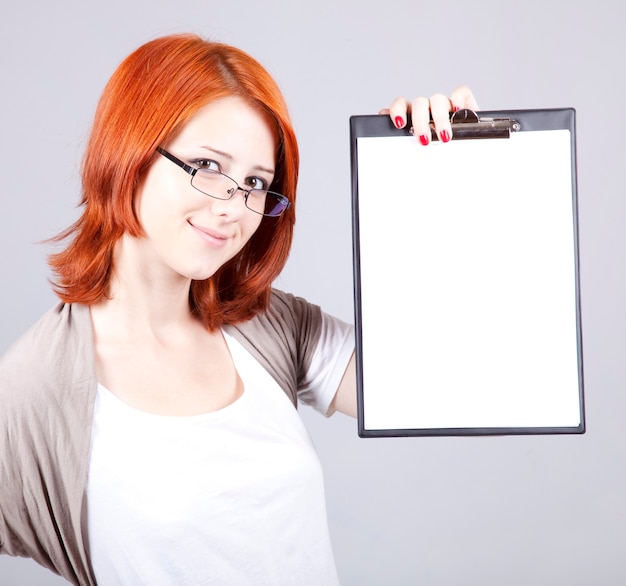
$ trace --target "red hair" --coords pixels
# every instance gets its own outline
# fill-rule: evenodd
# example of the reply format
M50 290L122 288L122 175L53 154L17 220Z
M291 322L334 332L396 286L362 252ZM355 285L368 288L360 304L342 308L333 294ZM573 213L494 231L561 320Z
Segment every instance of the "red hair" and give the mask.
M65 249L50 256L49 263L57 277L53 281L54 292L66 303L94 304L107 295L115 244L125 232L138 238L144 234L133 208L136 189L154 159L156 147L173 139L194 114L209 102L232 95L243 98L268 116L275 126L277 140L276 171L272 189L287 196L293 204L278 218L264 217L258 229L242 251L207 280L191 282L190 306L209 329L249 319L267 306L272 283L284 266L290 250L295 220L295 204L299 157L296 139L281 92L269 73L255 60L241 50L224 44L207 41L195 35L173 35L156 39L140 47L124 60L109 80L98 105L82 168L82 215L76 222L53 240L72 239Z

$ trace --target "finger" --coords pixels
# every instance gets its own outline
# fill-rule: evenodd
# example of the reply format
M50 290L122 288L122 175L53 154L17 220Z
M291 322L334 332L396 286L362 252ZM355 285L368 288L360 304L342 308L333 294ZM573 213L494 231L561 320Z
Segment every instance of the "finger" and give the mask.
M408 113L410 112L411 106L408 100L402 96L395 99L387 110L387 112L381 111L381 113L388 113L395 127L400 129L405 127L408 119Z
M452 128L450 122L450 114L452 107L450 99L443 94L434 94L430 99L430 110L435 129L440 141L445 143L450 141L452 137Z
M450 100L454 112L461 109L469 109L475 111L480 110L472 91L465 85L460 85L451 92Z
M411 103L411 116L414 134L422 145L427 146L431 140L430 115L430 104L428 99L424 97L418 97Z

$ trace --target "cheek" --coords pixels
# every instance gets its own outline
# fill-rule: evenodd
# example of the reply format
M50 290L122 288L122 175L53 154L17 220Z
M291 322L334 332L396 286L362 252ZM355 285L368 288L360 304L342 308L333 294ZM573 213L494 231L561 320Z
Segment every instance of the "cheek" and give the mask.
M263 219L261 215L249 213L251 217L247 218L247 222L245 224L242 228L242 234L246 243L251 239L258 229Z
M156 229L158 229L159 221L158 212L158 207L154 204L151 190L144 188L138 191L135 200L135 210L136 216L144 236L148 236Z
M252 226L251 230L252 234L257 231L257 230L260 226L263 220L263 216L256 214L255 214L252 221Z
M246 247L257 231L263 218L259 215L260 220L253 218L249 219L245 222L240 222L239 240L235 250L233 248L233 256L240 254L242 250Z
M140 184L136 191L134 202L134 208L136 216L142 229L147 232L164 224L167 218L173 218L178 204L178 198L175 197L176 193L174 186L168 185L167 178L159 176L158 172L154 168L149 170L146 176Z

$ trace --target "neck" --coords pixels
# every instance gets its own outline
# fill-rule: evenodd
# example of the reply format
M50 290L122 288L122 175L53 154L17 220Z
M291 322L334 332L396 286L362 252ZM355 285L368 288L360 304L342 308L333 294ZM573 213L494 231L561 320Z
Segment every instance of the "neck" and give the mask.
M124 236L116 246L112 271L107 298L92 307L92 314L106 315L106 321L114 325L118 331L133 332L145 332L150 331L155 333L173 326L183 325L195 320L192 315L189 303L189 294L191 279L182 276L169 269L142 257L132 243L132 237Z

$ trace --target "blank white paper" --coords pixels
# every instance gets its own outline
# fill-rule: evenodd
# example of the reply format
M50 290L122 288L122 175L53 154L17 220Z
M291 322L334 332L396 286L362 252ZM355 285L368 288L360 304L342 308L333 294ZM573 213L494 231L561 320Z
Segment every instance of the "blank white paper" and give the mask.
M566 130L513 133L510 139L466 140L420 146L413 137L358 137L358 195L364 426L367 430L391 429L573 427L581 424L577 330L576 274L570 133Z

